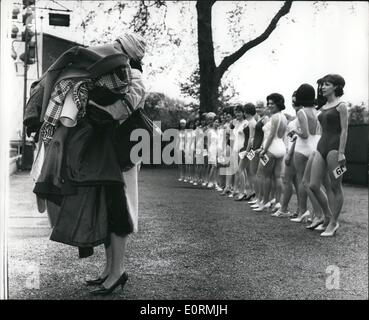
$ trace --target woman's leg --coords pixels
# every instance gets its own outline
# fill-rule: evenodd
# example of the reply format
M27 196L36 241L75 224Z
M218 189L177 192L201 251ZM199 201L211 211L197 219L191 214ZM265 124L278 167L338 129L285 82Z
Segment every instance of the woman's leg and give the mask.
M257 191L256 189L256 192L257 200L262 201L263 197L263 166L259 160L258 163L256 177L256 183L255 183Z
M253 194L255 191L254 186L254 182L253 173L251 169L251 161L247 160L245 174L245 182L246 180L245 187L245 193L249 194ZM250 190L248 191L247 192L247 187Z
M245 175L244 173L246 165L246 159L244 158L245 159L240 159L238 169L235 175L235 191L236 191L241 194L245 191L245 183L246 183L245 179Z
M321 188L322 180L325 175L327 168L326 162L317 150L313 159L311 167L311 173L309 187L313 194L317 200L322 210L326 220L326 222L331 219L332 213L328 203L328 200L326 195Z
M333 200L334 198L333 204L331 208L332 212L332 217L328 226L325 232L331 232L336 226L338 219L339 215L341 212L343 206L344 198L343 190L342 185L342 175L337 179L333 176L333 171L338 165L338 152L335 150L333 150L328 153L327 158L327 164L329 176L331 184L331 189L333 193Z
M271 199L270 197L272 185L272 177L275 165L275 159L272 155L268 153L269 161L263 169L263 202L264 204L268 203Z
M302 154L298 152L294 152L294 158L293 160L295 165L298 184L299 203L298 203L300 215L306 212L307 210L307 196L308 196L305 188L303 184L303 177L308 159L307 157Z
M281 176L282 170L282 165L284 157L280 157L280 158L275 159L275 163L273 171L274 178L275 184L275 195L276 203L280 203L281 199L282 191L282 180Z
M128 238L128 235L123 236L119 236L114 233L111 233L111 241L110 245L112 258L111 261L111 271L108 277L103 284L104 287L107 288L111 287L121 276L124 273L125 269L123 262L126 250L126 246Z
M322 209L319 204L318 200L316 198L315 194L311 191L309 187L310 181L312 164L314 159L315 153L314 151L309 157L308 161L307 162L302 181L302 183L305 189L312 204L313 209L314 213L313 214L316 220L321 220L323 217Z
M295 174L294 166L293 165L292 160L289 165L285 165L284 175L283 182L283 188L281 204L281 211L284 212L288 212L288 205L292 196L293 192L293 181Z

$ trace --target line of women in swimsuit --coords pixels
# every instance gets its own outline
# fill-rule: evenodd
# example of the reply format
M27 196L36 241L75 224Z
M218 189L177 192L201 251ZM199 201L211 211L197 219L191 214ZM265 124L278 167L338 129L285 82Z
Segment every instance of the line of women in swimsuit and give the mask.
M280 93L273 93L267 96L267 109L262 101L224 108L219 114L209 113L193 121L181 120L181 127L179 137L179 145L183 153L184 164L180 166L180 176L178 180L215 189L222 195L238 201L247 200L254 212L270 212L273 217L287 217L294 222L310 222L305 228L322 231L321 236L325 237L334 236L339 227L338 218L343 206L342 171L344 172L345 158L344 154L347 139L348 123L348 112L346 103L341 100L345 83L344 79L339 74L329 74L318 80L317 97L313 86L304 83L292 95L293 106L296 112L296 118L281 112L285 109L284 98ZM288 206L293 193L293 187L296 191L298 207L295 213L288 212ZM312 209L308 210L308 199Z

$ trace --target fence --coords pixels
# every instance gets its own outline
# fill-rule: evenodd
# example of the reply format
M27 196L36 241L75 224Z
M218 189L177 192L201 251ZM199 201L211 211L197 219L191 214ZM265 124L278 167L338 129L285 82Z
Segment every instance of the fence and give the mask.
M358 185L363 185L368 186L368 171L369 149L369 124L353 124L349 125L348 132L348 136L345 153L347 161L347 171L344 175L343 182Z

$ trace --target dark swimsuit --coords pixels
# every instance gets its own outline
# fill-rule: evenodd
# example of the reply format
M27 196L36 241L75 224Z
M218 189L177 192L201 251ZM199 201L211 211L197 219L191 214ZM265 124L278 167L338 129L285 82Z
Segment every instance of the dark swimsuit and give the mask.
M263 118L262 118L256 123L255 128L254 138L253 145L252 149L256 150L260 148L262 144L264 136L264 133L262 129L264 125L263 120Z
M317 149L324 159L326 159L329 152L333 150L338 150L339 148L341 131L340 114L337 108L339 104L337 106L327 109L328 110L321 109L321 112L318 117L322 130L322 134L317 146Z
M250 132L249 127L250 126L246 126L243 130L244 136L245 137L244 140L244 145L240 151L245 151L247 148L249 137Z

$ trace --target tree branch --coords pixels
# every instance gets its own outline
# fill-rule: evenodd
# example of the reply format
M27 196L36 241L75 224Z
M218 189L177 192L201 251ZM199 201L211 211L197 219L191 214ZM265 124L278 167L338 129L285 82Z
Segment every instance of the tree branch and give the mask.
M275 29L280 19L284 16L289 13L293 1L286 1L278 12L273 18L268 26L263 33L254 39L250 41L245 44L239 49L233 53L229 55L224 58L216 69L218 79L220 79L228 68L245 54L249 50L266 40Z

